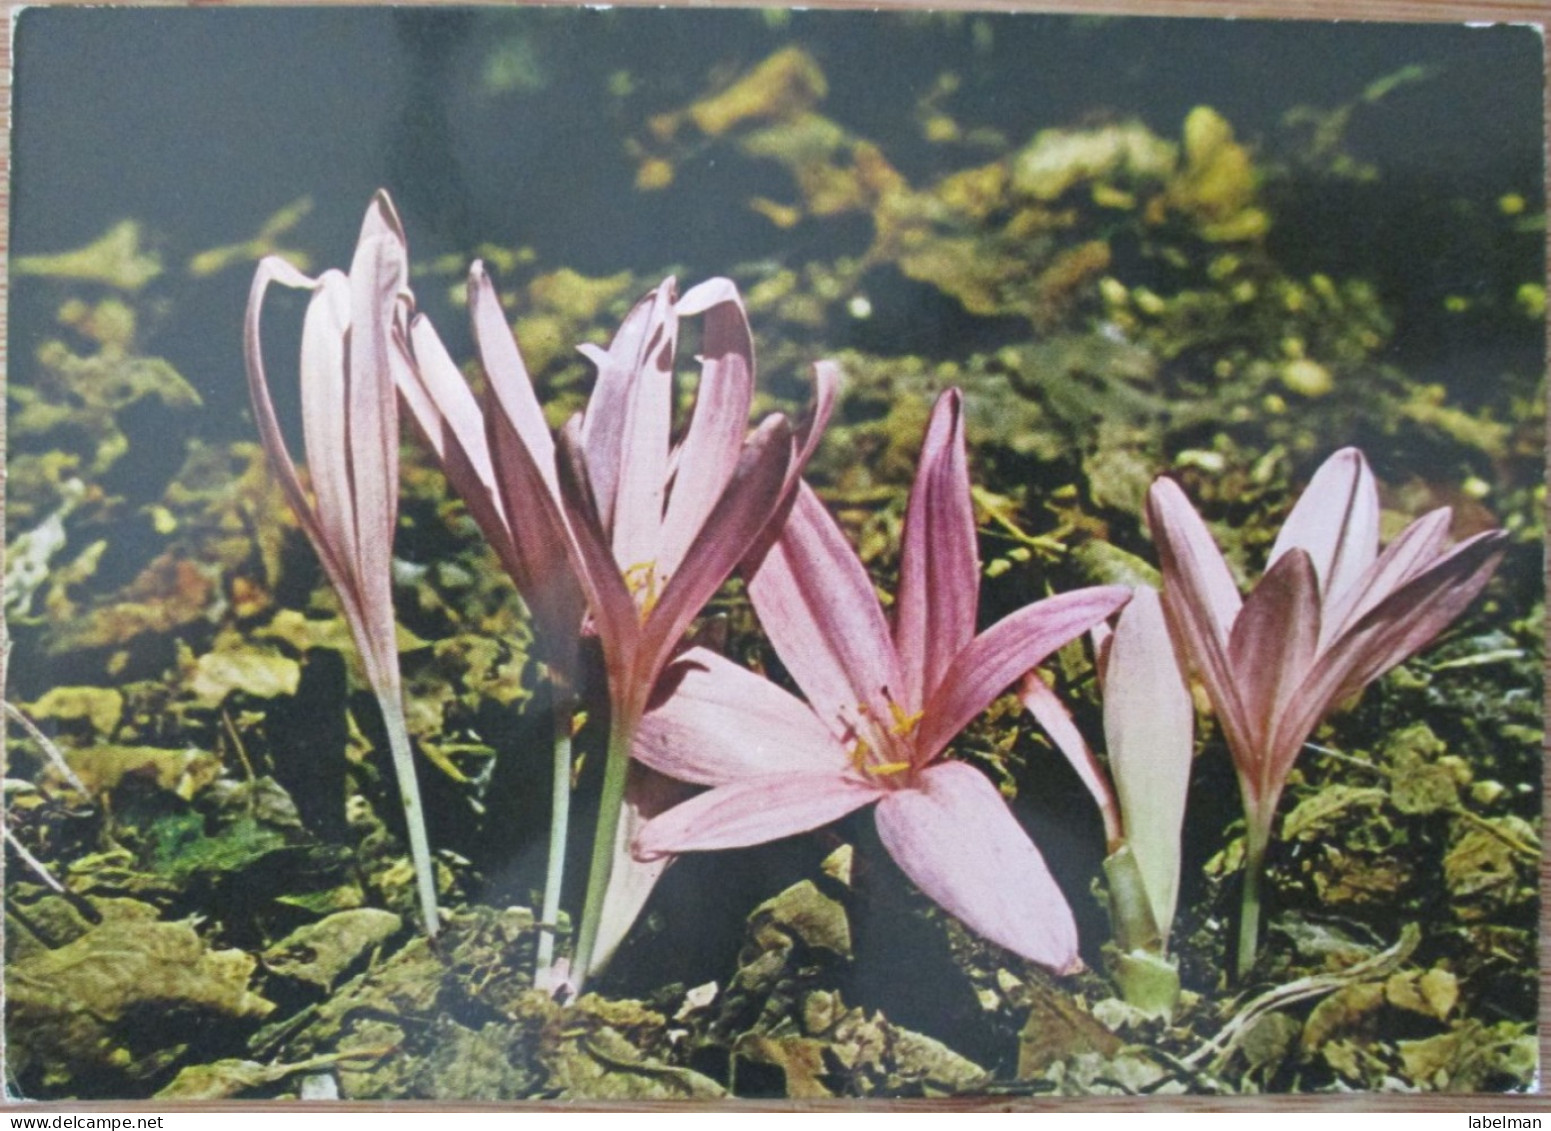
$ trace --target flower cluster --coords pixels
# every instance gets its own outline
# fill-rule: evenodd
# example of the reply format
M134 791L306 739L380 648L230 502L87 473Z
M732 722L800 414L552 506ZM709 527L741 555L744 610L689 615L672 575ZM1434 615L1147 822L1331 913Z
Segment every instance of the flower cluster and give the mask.
M409 291L405 236L385 193L370 205L350 273L308 278L273 257L258 267L247 318L248 373L259 429L282 486L338 595L385 716L408 822L426 930L436 931L436 885L403 714L390 583L400 401L528 606L556 717L555 796L544 923L558 919L569 805L571 713L590 696L608 708L609 742L581 924L568 969L545 935L539 977L573 990L608 959L673 855L757 844L818 828L871 805L882 845L919 890L986 939L1061 973L1081 967L1072 910L1035 844L989 779L950 753L957 735L1011 686L1086 782L1106 818L1112 903L1122 950L1163 955L1178 895L1180 841L1195 734L1187 673L1202 681L1239 774L1249 826L1242 966L1254 955L1260 867L1277 801L1298 751L1323 716L1436 636L1481 591L1502 555L1503 534L1490 531L1447 550L1448 512L1425 515L1379 553L1377 488L1362 455L1349 448L1326 462L1286 521L1264 580L1243 600L1205 526L1172 480L1155 482L1146 509L1163 571L1162 593L1105 585L1044 598L980 627L978 553L961 392L947 390L932 410L905 516L893 613L886 616L867 571L803 473L835 404L840 372L828 361L814 365L814 403L805 428L776 413L750 429L755 373L753 336L735 285L717 278L680 293L670 278L635 305L607 348L581 347L597 372L588 407L552 434L489 277L476 262L466 292L486 392L477 397ZM260 309L271 281L312 292L302 336L302 401L311 493L302 487L271 406L260 349ZM758 622L802 698L706 648L687 646L687 630L732 574L742 575ZM1054 651L1091 631L1104 695L1107 772L1037 669ZM681 320L700 320L700 371L692 413L675 428L675 369ZM590 634L601 646L607 687L586 689L580 642Z

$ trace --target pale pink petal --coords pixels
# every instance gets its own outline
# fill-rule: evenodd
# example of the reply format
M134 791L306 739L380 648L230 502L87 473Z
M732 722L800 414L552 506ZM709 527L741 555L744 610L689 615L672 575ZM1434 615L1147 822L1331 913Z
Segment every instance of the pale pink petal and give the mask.
M1268 572L1290 549L1301 548L1310 555L1318 580L1324 602L1343 599L1373 562L1378 553L1380 509L1375 480L1360 450L1347 447L1330 456L1316 472L1283 525L1274 544L1267 566Z
M365 610L374 618L374 633L387 635L377 643L393 655L391 605L391 552L397 517L399 434L394 368L398 353L392 338L395 318L402 315L401 299L408 299L408 259L403 231L386 192L376 192L364 219L350 273L350 323L347 400L350 479L359 574Z
M959 652L942 677L938 691L925 705L917 734L915 762L919 766L929 762L1002 692L1053 652L1117 610L1131 598L1131 590L1122 586L1086 588L1036 602L1004 617Z
M831 771L826 773L778 774L747 779L718 787L694 797L647 824L632 846L637 859L649 860L667 853L719 850L752 846L820 828L878 799L884 792L880 785Z
M477 261L471 266L468 283L468 302L473 335L491 394L516 435L531 454L552 494L558 499L558 486L554 469L554 442L525 365L492 283L481 262Z
M331 544L321 524L313 503L302 487L274 410L268 389L261 348L261 317L263 301L269 285L276 282L288 287L315 291L319 284L277 257L265 257L258 265L250 292L244 327L244 352L250 395L261 440L285 497L319 556L326 574L346 604L347 619L359 620L359 602L350 586L345 561Z
M902 870L921 891L979 935L1030 960L1065 974L1080 968L1076 927L1069 905L1039 853L989 780L964 763L949 762L928 768L919 775L916 787L889 792L879 803L875 814L881 841Z
M691 540L698 533L736 466L746 431L753 390L754 361L753 342L744 309L735 286L727 279L713 279L690 290L678 304L680 316L705 313L701 350L701 373L693 412L684 440L677 452L676 469L664 519L658 564L661 577L671 577L676 571Z
M643 679L652 680L678 644L692 621L745 556L756 537L764 530L785 478L793 450L790 428L784 417L777 415L767 418L748 439L725 489L688 549L681 567L666 585L645 621L643 640Z
M1326 647L1396 588L1425 568L1440 556L1447 544L1452 517L1452 508L1444 507L1432 511L1413 522L1390 543L1359 580L1336 602L1326 601L1321 637L1322 647Z
M602 903L593 960L589 971L579 972L584 976L597 972L607 964L634 924L657 882L675 857L666 854L649 861L638 861L630 851L631 844L647 822L685 800L692 794L693 788L637 764L629 768L621 819L617 825L612 867Z
M1252 727L1238 691L1236 677L1227 658L1229 631L1243 604L1228 568L1200 517L1174 482L1160 477L1150 488L1146 505L1148 524L1157 550L1164 579L1161 602L1177 643L1204 683L1230 745L1239 749L1250 749Z
M750 577L748 589L755 611L777 654L818 715L840 741L849 742L859 730L871 726L867 719L891 719L890 695L901 695L904 682L895 648L869 576L832 517L806 483L800 483L789 515L780 535Z
M635 306L605 352L585 347L582 352L598 365L598 375L581 427L581 440L603 530L608 531L615 560L622 570L655 568L663 518L673 406L673 374L677 337L674 280L668 279Z
M704 648L695 648L673 659L659 679L650 705L637 732L633 757L674 778L703 785L718 785L777 772L839 773L848 765L848 755L810 708L774 684Z
M1180 875L1181 833L1193 754L1194 711L1191 697L1179 670L1157 592L1142 586L1122 612L1110 642L1104 697L1104 722L1107 750L1124 821L1125 837L1135 856L1154 919L1166 943L1176 908Z
M905 680L901 701L911 711L917 710L933 695L950 663L975 635L979 581L978 547L966 456L962 396L956 388L940 396L931 415L905 517L893 633Z
M605 652L605 660L609 668L611 696L627 691L640 694L642 707L649 688L620 685L634 667L640 643L639 613L613 558L598 512L582 451L578 418L573 417L561 432L557 446L557 470L566 520L576 551L576 567ZM497 443L496 454L499 469L503 451Z
M1104 820L1106 839L1112 851L1118 847L1123 835L1117 803L1104 771L1065 707L1038 671L1029 671L1019 683L1017 693L1022 703L1070 764L1092 796Z
M1505 553L1506 533L1493 530L1470 538L1396 589L1341 635L1318 659L1280 721L1272 745L1276 772L1284 778L1306 737L1330 709L1358 694L1365 686L1424 647L1466 609L1486 585Z
M1269 746L1274 727L1316 660L1320 625L1318 580L1310 557L1300 546L1283 555L1251 593L1234 625L1227 653L1249 721L1248 746L1231 746L1241 777L1251 783L1257 796L1268 797L1272 787Z
M838 398L842 372L836 362L825 360L813 364L814 394L813 405L804 424L799 431L797 456L785 490L789 491L795 487L796 478L806 466L824 432Z
M398 389L418 428L433 452L452 486L464 500L486 538L504 559L510 551L511 534L501 505L482 412L474 396L429 320L422 315L412 321L409 340L415 363L408 377Z
M323 537L358 600L360 569L352 494L348 427L347 338L350 327L350 285L343 272L327 271L318 280L303 322L300 373L302 420L307 465L316 503L316 518Z

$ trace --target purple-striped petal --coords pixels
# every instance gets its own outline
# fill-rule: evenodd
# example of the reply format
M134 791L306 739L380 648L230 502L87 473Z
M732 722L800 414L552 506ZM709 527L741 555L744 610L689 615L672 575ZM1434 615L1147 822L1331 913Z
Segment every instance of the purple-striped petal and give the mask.
M343 273L331 270L319 278L303 322L300 367L301 408L306 459L315 500L317 521L322 535L359 598L361 573L352 493L348 420L347 344L351 318L349 281Z
M1309 554L1319 581L1320 591L1326 604L1343 598L1356 584L1378 555L1380 510L1376 484L1362 453L1354 448L1345 448L1330 456L1316 472L1283 525L1274 544L1267 566L1268 572L1290 549L1301 548Z
M1257 796L1266 797L1281 786L1272 777L1269 746L1274 728L1317 657L1320 623L1318 581L1311 558L1300 546L1283 555L1252 591L1234 625L1227 656L1238 682L1238 690L1250 722L1247 747L1231 746L1242 778L1251 783Z
M606 351L584 346L581 351L598 366L597 378L581 427L581 441L600 519L620 569L637 571L642 575L656 567L663 518L672 418L673 370L677 340L675 281L669 278L633 308Z
M1227 565L1201 519L1174 481L1160 478L1150 488L1146 505L1148 524L1157 550L1164 579L1161 601L1173 634L1204 683L1231 747L1250 749L1252 729L1227 655L1229 632L1243 604Z
M688 291L677 306L680 316L704 315L701 354L701 370L695 405L684 440L676 453L676 469L663 523L658 562L660 577L671 577L727 484L741 452L753 395L754 361L753 341L740 296L729 279L712 279Z
M682 781L711 786L779 772L812 773L840 773L848 764L848 755L810 708L774 684L704 648L695 648L675 658L659 679L637 735L632 755L644 764Z
M893 634L904 677L902 702L913 709L931 698L954 657L975 637L979 574L977 539L967 465L961 393L952 388L939 397L931 415L905 517Z
M964 763L950 762L928 768L919 775L916 787L892 791L880 801L875 815L880 839L899 867L921 891L979 935L1028 959L1065 974L1080 968L1077 933L1070 907L1038 851L1008 809L1001 796L985 777Z
M657 602L645 620L642 661L645 665L641 678L651 683L694 619L743 558L768 521L786 474L793 451L790 428L784 417L777 415L767 418L747 440L739 460L720 498L690 545L680 568L664 587Z
M1506 533L1494 529L1467 540L1390 593L1322 653L1278 723L1272 745L1276 773L1285 776L1307 735L1331 708L1357 695L1365 686L1424 647L1464 611L1487 584L1505 552Z
M943 676L936 694L925 705L917 734L915 760L918 767L929 762L1002 692L1059 648L1117 610L1131 598L1130 588L1111 586L1082 589L1042 600L1002 618L958 653Z
M890 697L901 695L904 682L895 648L870 578L833 518L806 483L799 483L790 513L780 535L751 576L748 589L755 611L777 654L817 714L843 743L872 725L867 719L891 719Z
M695 797L648 823L636 839L632 849L639 860L651 860L664 854L748 847L810 831L830 823L878 799L884 792L881 786L832 771L827 773L775 774L722 785Z
M623 685L635 664L640 642L639 612L615 563L598 511L581 446L579 422L574 416L561 432L557 446L557 471L566 521L572 535L580 581L596 625L610 672L610 687L616 709L622 705L616 697L627 692L641 695L641 706L650 688ZM502 459L499 445L495 457Z
M491 395L513 431L531 454L552 494L558 499L558 485L554 469L554 442L525 365L492 283L481 261L471 266L468 283L468 297L471 325L477 349Z
M1326 647L1399 586L1424 569L1442 554L1447 544L1453 509L1444 507L1430 512L1413 522L1392 541L1352 587L1333 601L1326 599L1321 634L1322 647Z

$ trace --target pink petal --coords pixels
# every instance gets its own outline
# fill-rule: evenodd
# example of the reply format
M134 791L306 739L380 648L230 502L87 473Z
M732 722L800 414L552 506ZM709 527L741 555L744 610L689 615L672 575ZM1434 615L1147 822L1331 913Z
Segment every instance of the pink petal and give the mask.
M575 541L560 502L550 492L542 466L517 433L509 416L493 405L485 416L492 459L505 524L511 535L505 546L495 544L501 560L534 618L538 648L543 658L567 674L573 664L586 600L572 555ZM622 593L623 587L609 557L607 570ZM631 612L630 623L634 626L634 607L626 593L623 597Z
M958 653L943 676L938 690L925 706L916 740L916 765L926 765L1003 691L1056 650L1117 610L1131 598L1131 590L1121 586L1088 588L1038 601L1003 618Z
M410 346L415 362L408 379L401 383L399 391L423 437L434 452L450 483L463 499L487 539L503 558L510 552L511 535L500 500L482 413L474 396L429 320L417 315L410 328Z
M554 442L528 373L492 283L481 262L477 261L471 266L468 283L468 301L473 334L491 394L513 431L531 454L552 494L558 499L558 485L554 470Z
M1447 544L1452 517L1452 508L1442 507L1428 513L1412 523L1392 541L1358 581L1335 602L1326 601L1321 636L1322 646L1327 646L1395 589L1422 570L1441 554Z
M659 879L673 861L674 856L664 855L650 861L639 861L630 853L630 845L647 822L685 800L694 791L689 787L636 764L629 768L621 819L617 826L612 868L602 903L597 937L591 969L579 974L590 975L604 967L627 936Z
M822 827L879 798L885 791L877 784L830 771L826 773L776 774L730 783L700 794L647 824L632 846L637 859L650 860L665 853L720 850L761 844Z
M394 368L399 356L393 342L393 326L409 303L407 251L401 225L385 192L379 191L368 208L350 271L350 325L347 398L350 488L355 526L355 547L365 610L374 620L374 632L387 635L377 645L395 657L391 608L391 551L397 515L399 436Z
M603 646L610 673L611 695L621 707L618 696L627 691L640 695L643 703L649 688L617 686L619 679L628 679L634 667L640 643L639 613L615 562L599 516L582 451L578 418L573 417L561 432L557 449L557 470L566 520L576 549L576 566ZM502 452L498 443L496 453L499 469Z
M361 596L358 583L361 576L352 492L348 424L347 340L350 327L350 286L345 274L331 270L320 276L303 322L300 372L303 433L308 469L316 502L317 521L323 537L357 599Z
M268 389L261 348L261 317L263 300L270 284L276 282L288 287L315 291L320 284L296 270L283 260L272 256L260 261L251 287L244 328L244 352L250 395L261 440L284 495L318 554L327 575L346 605L347 618L359 619L359 603L345 571L345 563L325 534L317 513L301 484L274 410Z
M951 388L938 399L931 415L904 521L897 601L894 612L894 638L905 678L902 703L924 704L936 690L951 661L975 636L979 579L978 547L967 465L961 393Z
M749 580L748 591L761 624L780 658L819 717L839 740L847 742L872 719L891 719L889 695L901 695L905 684L894 645L869 576L832 517L806 483L799 483L791 511L779 537Z
M677 336L674 280L670 278L635 306L606 351L584 346L582 352L598 365L598 375L582 424L581 439L603 529L609 533L615 559L621 569L654 566L660 549L672 419L673 370Z
M1281 719L1274 738L1275 771L1284 777L1306 737L1330 709L1356 695L1368 684L1427 645L1470 605L1487 583L1505 553L1506 533L1490 530L1465 541L1393 591L1346 631L1321 655Z
M1104 701L1106 746L1124 820L1125 838L1135 855L1154 918L1166 942L1176 908L1180 875L1181 833L1193 754L1194 711L1190 694L1180 673L1157 591L1142 587L1122 612L1110 643Z
M1177 643L1204 683L1230 745L1238 749L1252 748L1251 727L1227 654L1230 628L1243 605L1228 568L1200 517L1173 481L1161 478L1153 483L1146 502L1149 528L1158 551L1163 578L1162 605Z
M848 764L848 756L810 708L769 681L703 648L695 648L674 659L658 680L651 705L642 720L633 751L634 758L674 778L703 785L718 785L779 772L839 774Z
M1255 794L1263 799L1279 789L1281 783L1272 779L1269 744L1277 723L1316 659L1319 636L1319 607L1318 580L1310 557L1300 546L1283 555L1251 593L1232 629L1228 655L1249 721L1248 747L1232 746L1241 777L1252 784Z
M1029 671L1020 682L1017 692L1022 703L1073 768L1099 808L1105 824L1106 839L1112 850L1119 845L1123 835L1116 799L1103 770L1066 708L1038 671Z
M916 787L889 792L879 803L876 813L879 838L896 862L921 891L979 935L1030 960L1065 974L1080 968L1077 933L1070 908L1042 858L995 788L979 773L963 763L949 762L927 768L919 775Z
M749 438L724 491L690 546L677 573L669 579L655 607L646 618L643 642L643 680L652 681L693 620L746 555L755 538L764 530L786 475L793 449L790 428L784 417L776 415L766 419Z
M1374 478L1362 454L1356 448L1345 448L1332 455L1317 471L1279 532L1268 562L1268 571L1292 548L1304 548L1313 562L1325 603L1340 599L1355 586L1378 554L1380 507Z
M694 410L684 439L678 451L672 491L668 501L658 561L661 577L673 576L691 540L698 533L733 472L743 444L753 392L754 358L752 337L737 288L727 279L713 279L690 290L679 303L680 315L704 314L700 377Z

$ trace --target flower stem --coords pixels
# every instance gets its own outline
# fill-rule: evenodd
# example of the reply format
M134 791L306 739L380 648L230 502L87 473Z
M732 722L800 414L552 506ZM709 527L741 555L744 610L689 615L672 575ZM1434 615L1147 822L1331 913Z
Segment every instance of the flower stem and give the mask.
M547 870L541 917L541 926L537 952L536 972L542 976L553 964L555 945L555 925L558 920L565 864L571 792L572 752L572 727L576 700L573 694L552 677L553 761L552 812Z
M423 810L415 772L410 741L401 701L395 693L383 693L378 696L384 720L404 811L424 928L428 936L434 938L439 930L436 887Z
M1261 908L1261 892L1265 856L1269 840L1270 822L1250 816L1247 830L1247 842L1236 972L1236 979L1243 982L1248 976L1256 959Z
M579 930L579 937L573 965L573 974L577 993L590 973L600 928L604 900L612 875L615 849L633 740L640 718L640 709L615 703L611 716L609 740L595 836L588 878L586 899Z

